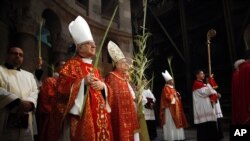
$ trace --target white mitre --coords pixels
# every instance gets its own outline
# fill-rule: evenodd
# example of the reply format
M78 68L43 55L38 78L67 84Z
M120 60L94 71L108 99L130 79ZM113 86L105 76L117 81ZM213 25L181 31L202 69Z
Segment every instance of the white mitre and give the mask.
M109 40L108 46L108 50L109 54L114 62L115 63L120 60L123 59L125 59L125 57L122 51L121 50L114 42L110 41Z
M244 59L240 59L236 61L235 60L234 67L236 69L238 69L239 65L243 63L244 62L246 61Z
M89 26L87 22L80 16L78 16L75 20L70 23L68 27L69 29L69 31L74 41L76 46L78 45L89 41L94 42Z
M167 70L164 71L166 72L162 72L162 74L166 82L170 81L169 80L173 79Z

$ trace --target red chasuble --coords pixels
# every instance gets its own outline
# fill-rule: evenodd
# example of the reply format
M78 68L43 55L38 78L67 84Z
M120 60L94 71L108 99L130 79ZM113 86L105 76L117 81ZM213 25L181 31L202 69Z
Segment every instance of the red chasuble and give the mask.
M78 94L82 79L84 79L87 74L91 72L93 68L92 64L83 63L80 57L75 57L68 61L61 70L58 80L57 87L56 102L53 108L53 113L51 117L50 136L50 141L55 141L59 139L60 134L62 134L63 123L67 117L69 119L70 133L70 141L112 141L113 138L110 121L110 116L105 107L105 101L100 91L94 91L90 86L89 92L89 96L86 103L82 116L73 115L69 113L69 112L74 104ZM94 75L101 80L101 77L98 70L94 69Z
M240 102L240 107L238 107L237 112L238 116L238 120L240 124L250 124L250 60L247 61L243 63L239 66L239 93L238 98Z
M165 118L165 109L168 108L169 108L171 114L176 127L177 128L187 128L188 126L188 125L184 112L182 105L181 100L177 94L175 89L170 87L171 86L165 85L162 91L161 97L160 110L160 114L161 126L164 127L162 126L166 123ZM174 97L176 100L175 104L171 104L171 102Z
M123 74L118 71L116 71L109 73L110 74L106 77L105 82L111 87L112 91L109 98L109 103L111 107L111 114L112 128L114 136L114 141L133 141L134 139L134 133L139 130L139 125L137 117L136 108L134 101L128 86L128 80L125 74Z
M38 126L39 134L39 140L43 141L48 140L48 131L50 114L52 109L52 104L54 103L54 99L56 88L56 84L57 78L55 77L48 77L43 83L40 89L40 92L38 96L38 107L37 111L39 116L39 122Z

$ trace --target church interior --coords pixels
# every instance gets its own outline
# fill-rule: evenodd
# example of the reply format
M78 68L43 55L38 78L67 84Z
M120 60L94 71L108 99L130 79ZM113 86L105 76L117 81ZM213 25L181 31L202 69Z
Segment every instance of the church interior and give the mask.
M168 61L168 57L173 56L172 63L172 67L177 88L183 96L185 110L191 114L187 117L192 117L192 97L191 99L192 84L195 78L194 72L198 69L201 69L208 73L208 61L207 38L207 34L210 29L216 30L216 35L210 40L211 44L211 60L212 72L219 86L218 90L222 95L221 103L224 115L225 122L228 128L231 118L231 81L234 62L239 59L244 58L244 51L248 49L249 39L249 1L224 0L216 1L181 0L177 1L167 0L149 0L148 2L146 27L152 35L149 42L148 48L151 52L152 63L148 71L148 75L152 76L153 71L155 75L153 91L159 99L161 88L164 84L161 74L165 69L169 69ZM140 32L139 27L143 19L143 9L138 9L136 5L140 5L140 2L132 2L132 8L137 9L131 12L134 18L132 21L134 27L133 34Z
M50 65L59 60L65 60L70 58L74 53L74 47L73 42L68 31L68 23L78 15L84 16L89 24L97 45L100 45L105 31L116 5L119 5L118 11L102 48L101 60L99 63L99 68L104 77L112 68L112 62L105 47L110 39L118 44L126 56L133 58L133 54L137 51L134 41L136 35L140 35L144 30L152 35L147 39L147 47L148 57L151 61L149 66L146 70L146 74L151 81L152 85L152 91L158 102L160 101L161 92L165 82L161 74L164 70L169 69L168 59L172 58L171 66L174 76L175 86L181 95L185 113L191 128L193 127L192 98L192 84L195 79L194 72L198 69L202 69L205 73L209 73L208 56L208 41L210 48L211 71L219 87L218 90L222 95L221 102L221 107L224 115L223 122L224 129L228 132L231 120L231 94L232 74L234 69L233 64L237 60L245 57L244 52L250 49L250 0L207 0L203 1L197 0L148 0L146 5L143 3L147 0L72 0L2 0L0 7L0 64L4 63L5 57L8 47L14 45L18 45L22 47L24 51L24 63L22 68L31 72L34 72L37 66L37 59L39 55L39 29L41 29L41 56L44 61L43 68L45 72L43 79L51 75ZM211 29L215 30L215 35L208 40L208 33ZM145 19L145 29L142 27ZM159 103L157 104L156 108L159 108Z

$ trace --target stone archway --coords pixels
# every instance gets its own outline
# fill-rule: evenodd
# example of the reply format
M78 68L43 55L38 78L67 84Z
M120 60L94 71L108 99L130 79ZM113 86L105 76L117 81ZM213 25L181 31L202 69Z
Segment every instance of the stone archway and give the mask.
M48 52L48 62L51 63L55 63L60 55L56 52L58 52L58 41L59 43L61 38L60 38L62 27L61 28L61 23L59 17L55 12L50 9L45 9L42 14L43 19L44 17L45 22L43 28L44 30L42 31L45 31L44 34L47 34L47 43L50 43L46 45ZM51 46L48 45L50 44Z

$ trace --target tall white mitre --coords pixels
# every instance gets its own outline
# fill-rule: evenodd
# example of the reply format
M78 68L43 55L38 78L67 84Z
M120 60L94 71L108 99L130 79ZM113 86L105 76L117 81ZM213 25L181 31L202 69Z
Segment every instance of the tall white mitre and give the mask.
M169 80L173 79L167 70L164 71L166 72L162 72L162 74L166 82L170 81Z
M110 41L109 40L108 47L108 51L111 57L114 62L115 63L120 60L125 58L124 54L123 53L119 47L114 42Z
M75 19L75 20L70 23L68 27L69 29L69 31L75 43L75 45L81 44L85 42L92 41L90 42L94 42L91 32L91 31L88 24L83 17L79 16Z

